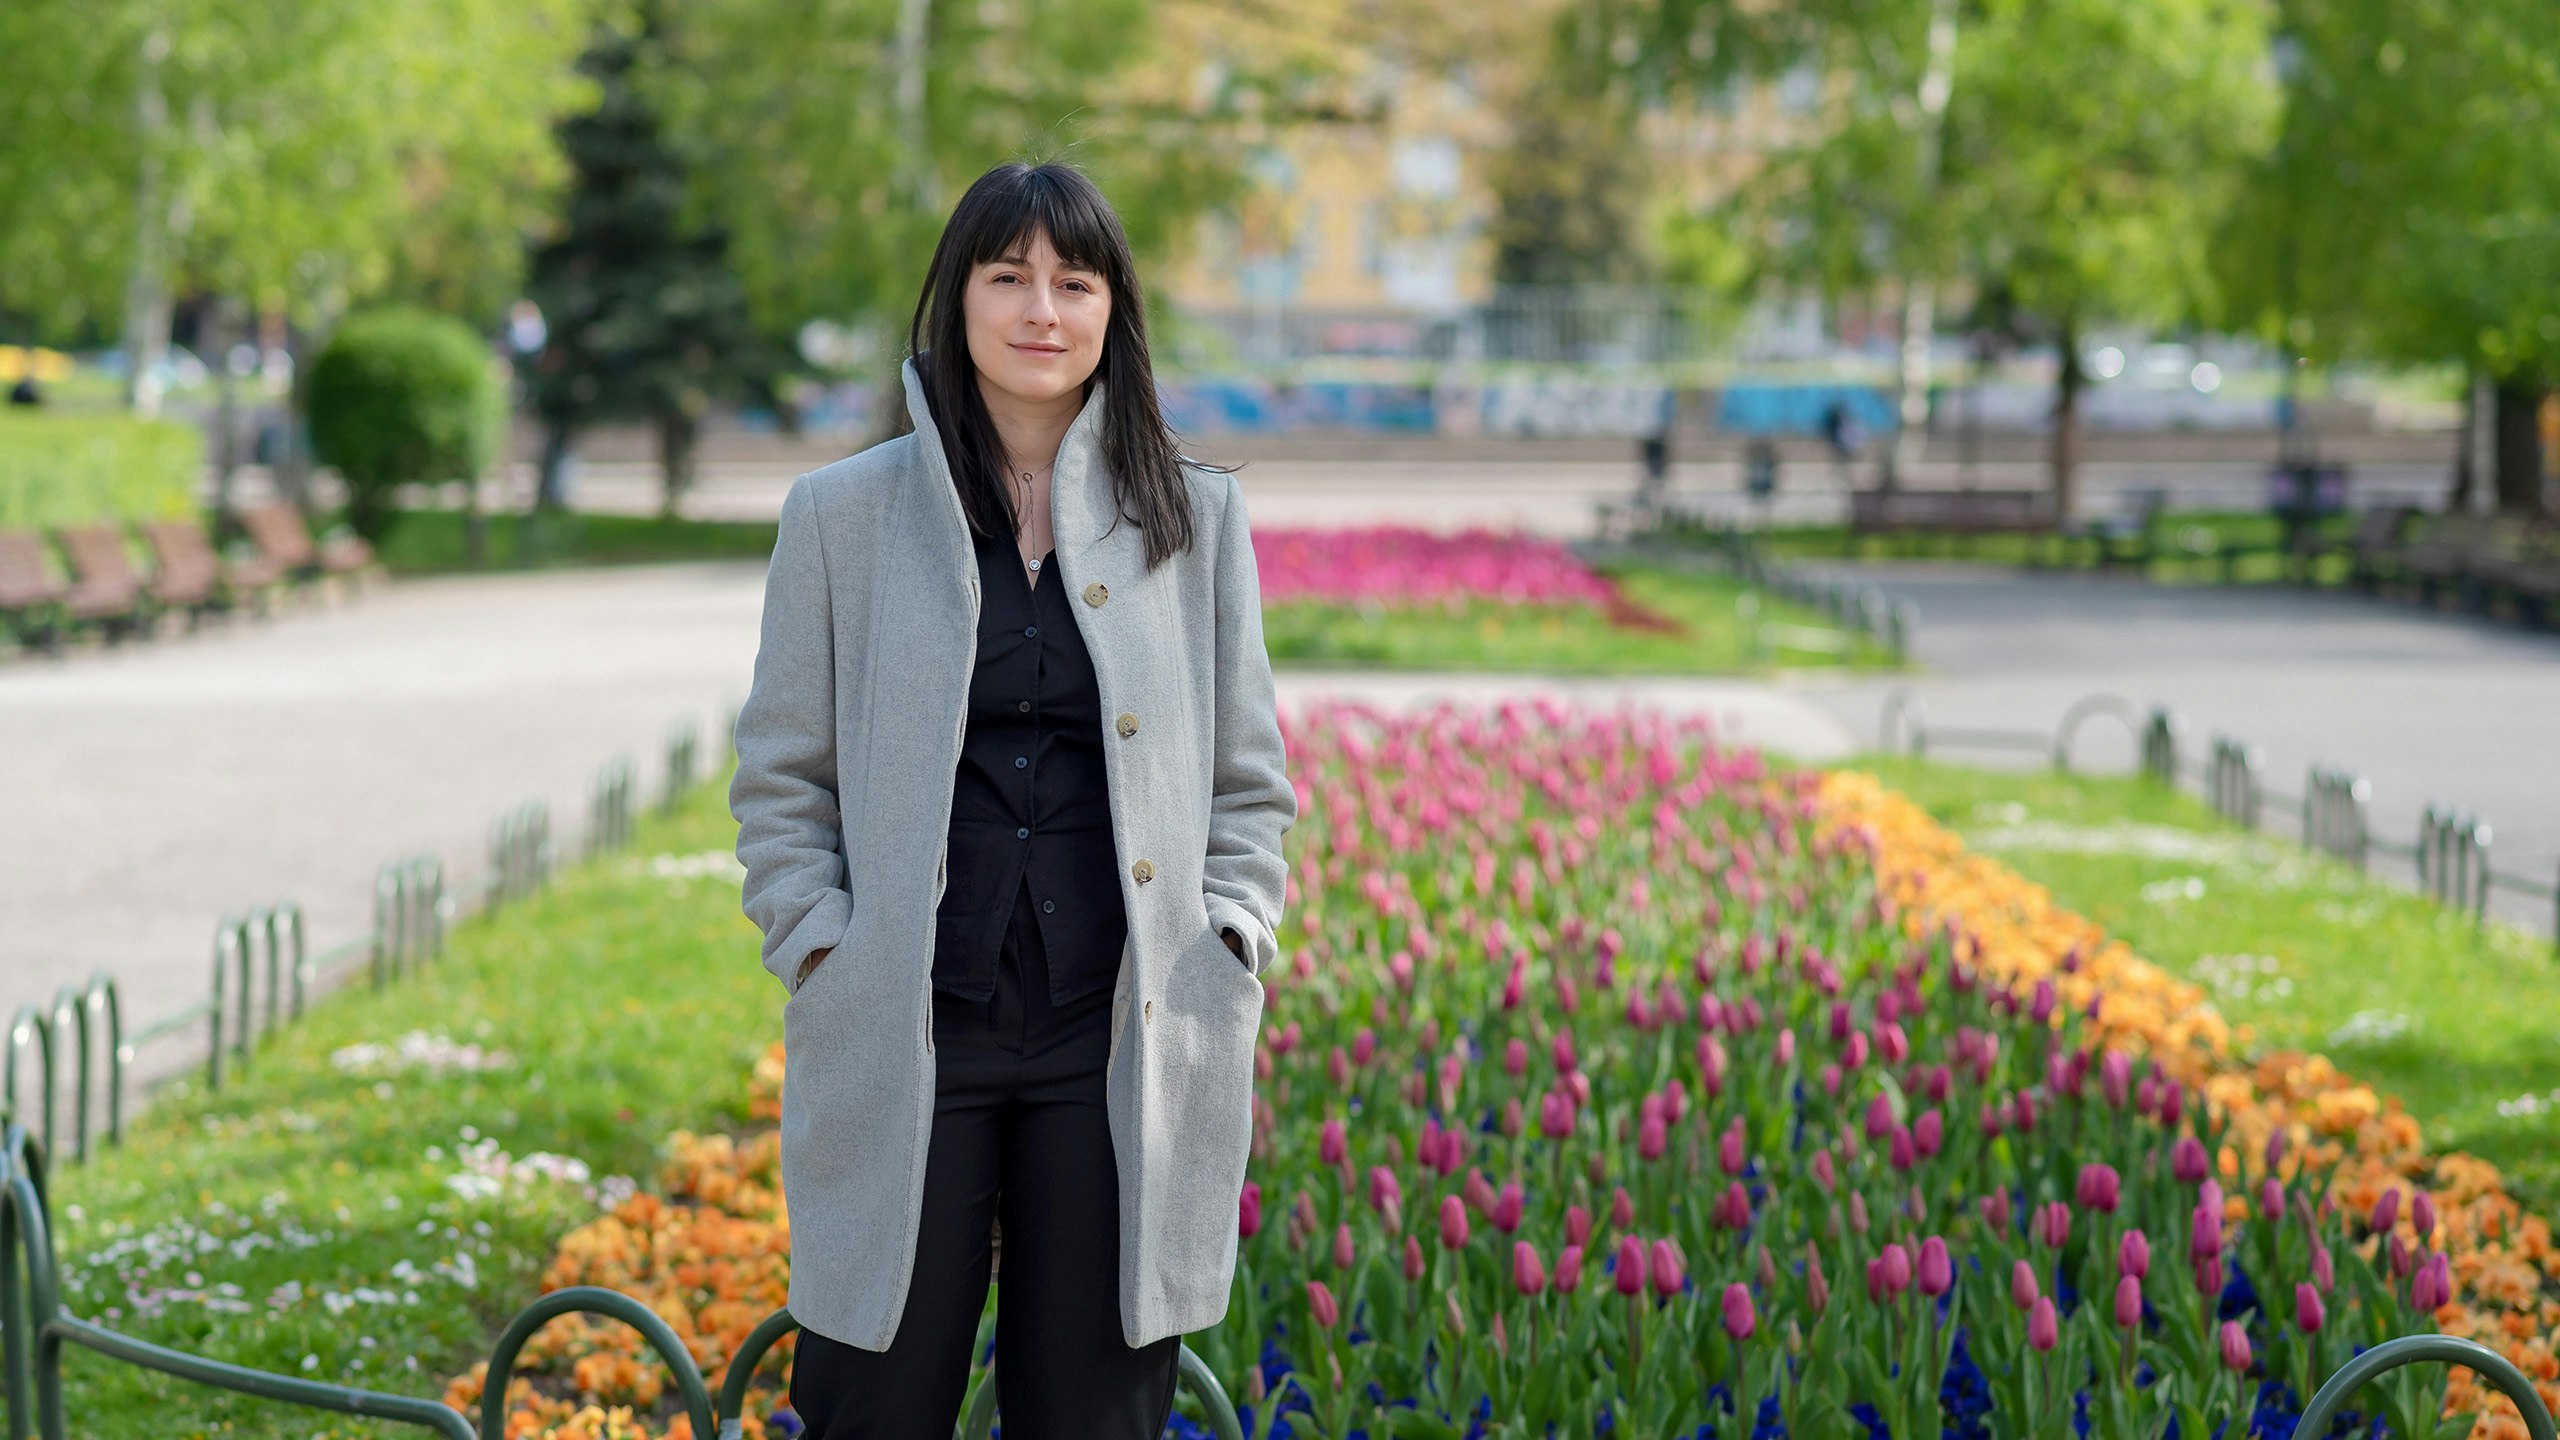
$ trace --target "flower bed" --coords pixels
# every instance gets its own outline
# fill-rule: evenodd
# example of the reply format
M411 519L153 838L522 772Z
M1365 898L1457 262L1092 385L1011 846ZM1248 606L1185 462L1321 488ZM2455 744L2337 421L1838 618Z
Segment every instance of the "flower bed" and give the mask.
M2284 1420L2355 1349L2389 1335L2472 1323L2448 1293L2500 1282L2539 1295L2548 1234L2457 1158L2426 1162L2408 1118L2303 1056L2237 1061L2243 1045L2206 1005L1857 777L1775 772L1753 753L1715 749L1697 725L1516 707L1396 718L1331 708L1289 727L1305 815L1293 837L1288 970L1271 978L1235 1296L1224 1323L1189 1340L1247 1408L1255 1434L1532 1435L2054 1434L2077 1413L2102 1435L2225 1433ZM641 1293L714 1365L782 1295L786 1239L770 1137L677 1140L659 1198L637 1197L568 1240L549 1278ZM557 1322L535 1341L544 1362L586 1366L631 1413L565 1417L529 1389L509 1433L605 1434L657 1399L620 1332ZM2447 1404L2445 1380L2404 1372L2376 1396L2400 1433L2424 1433ZM751 1405L748 1434L764 1435L769 1391Z
M1561 543L1528 535L1473 528L1447 535L1414 527L1381 526L1355 529L1258 529L1254 544L1265 605L1311 602L1356 607L1421 607L1462 615L1472 606L1596 607L1614 624L1637 629L1678 630L1676 623L1628 601L1614 582L1590 568Z

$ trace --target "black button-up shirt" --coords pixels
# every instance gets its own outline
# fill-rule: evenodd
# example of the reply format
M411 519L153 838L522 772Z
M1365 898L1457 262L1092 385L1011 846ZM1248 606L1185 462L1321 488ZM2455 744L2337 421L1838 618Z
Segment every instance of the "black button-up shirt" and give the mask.
M1023 888L1028 888L1047 959L1052 1003L1061 1004L1115 984L1127 926L1111 822L1098 683L1052 551L1035 587L1009 539L973 536L982 590L977 649L949 826L945 893L938 908L933 986L978 1002L992 997L996 962Z

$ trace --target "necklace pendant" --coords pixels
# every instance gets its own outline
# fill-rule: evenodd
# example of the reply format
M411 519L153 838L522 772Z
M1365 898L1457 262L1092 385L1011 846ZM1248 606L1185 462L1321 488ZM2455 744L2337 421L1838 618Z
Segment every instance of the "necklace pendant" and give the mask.
M1029 569L1035 572L1041 568L1042 561L1038 559L1033 559L1028 562Z

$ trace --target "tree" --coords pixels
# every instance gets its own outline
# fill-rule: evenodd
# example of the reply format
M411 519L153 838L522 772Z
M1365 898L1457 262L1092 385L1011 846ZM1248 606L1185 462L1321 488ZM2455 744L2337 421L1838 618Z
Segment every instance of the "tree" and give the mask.
M406 278L410 288L497 297L511 286L511 262L489 242L526 219L555 172L546 119L576 94L568 66L585 0L250 0L21 0L0 10L0 305L25 313L46 333L122 328L141 409L156 403L147 378L167 345L172 297L189 292L234 295L320 330L349 303Z
M728 234L719 226L685 221L690 147L669 132L635 75L665 48L668 30L660 4L648 0L630 26L601 25L578 67L599 86L596 108L562 122L559 141L575 174L560 231L534 251L528 292L545 317L548 338L524 366L532 405L547 427L535 508L565 506L564 465L579 430L608 418L646 419L657 431L662 475L661 515L672 517L693 478L693 456L701 422L714 400L734 394L772 363L750 327L744 291L727 263Z
M347 523L368 541L379 542L397 520L394 489L402 483L458 480L475 483L502 446L508 414L491 349L471 327L451 317L410 307L387 307L356 314L339 326L303 376L303 397L319 457L339 470L348 490Z
M2560 375L2560 70L2546 7L2527 0L2480 0L2453 8L2414 0L2285 0L2276 51L2284 77L2284 111L2277 141L2259 165L2223 240L2221 265L2235 320L2312 364L2359 358L2405 363L2455 363L2491 382L2498 499L2502 509L2540 509L2542 460L2534 412Z

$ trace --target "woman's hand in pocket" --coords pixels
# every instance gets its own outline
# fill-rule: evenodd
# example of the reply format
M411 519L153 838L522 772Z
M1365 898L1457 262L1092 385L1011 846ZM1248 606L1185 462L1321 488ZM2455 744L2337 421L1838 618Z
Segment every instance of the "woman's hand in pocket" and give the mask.
M832 946L815 949L811 952L800 967L794 988L804 985L817 967L831 951Z
M1244 942L1237 932L1230 928L1221 928L1220 937L1227 947L1240 960L1245 960Z

